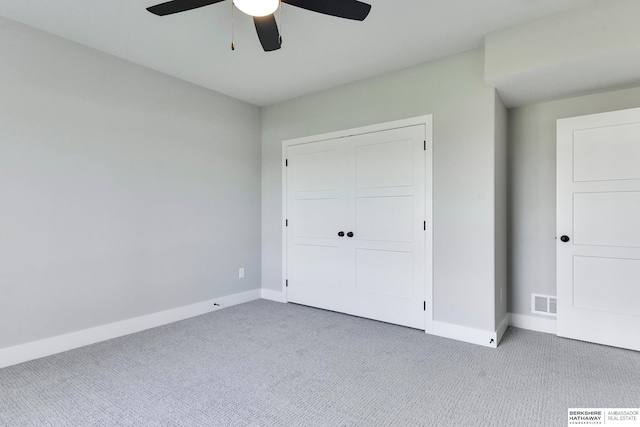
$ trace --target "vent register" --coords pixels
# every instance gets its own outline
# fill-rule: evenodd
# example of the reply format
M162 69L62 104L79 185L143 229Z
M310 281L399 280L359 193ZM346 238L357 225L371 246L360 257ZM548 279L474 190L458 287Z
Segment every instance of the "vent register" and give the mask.
M557 317L557 298L554 296L543 295L537 294L531 294L531 309L532 313L537 314L550 316Z

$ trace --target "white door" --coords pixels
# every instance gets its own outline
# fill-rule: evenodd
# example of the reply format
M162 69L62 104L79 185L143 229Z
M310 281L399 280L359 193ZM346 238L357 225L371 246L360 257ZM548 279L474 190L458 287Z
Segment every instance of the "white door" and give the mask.
M557 126L557 269L558 305L557 331L560 336L636 350L640 350L640 108L559 120Z
M426 241L430 231L425 230L426 210L426 159L424 126L409 127L331 140L291 146L287 150L287 297L289 301L425 330L425 297Z

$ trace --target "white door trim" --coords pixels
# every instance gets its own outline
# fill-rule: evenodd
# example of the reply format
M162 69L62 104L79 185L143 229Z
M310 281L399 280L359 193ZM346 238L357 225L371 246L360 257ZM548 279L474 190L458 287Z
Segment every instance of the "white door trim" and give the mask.
M433 198L433 115L425 115L416 117L355 128L348 129L286 140L282 141L281 159L282 177L282 208L281 227L282 249L282 266L281 291L285 302L287 302L286 282L287 262L287 230L285 222L287 217L287 169L286 165L287 155L287 148L291 146L340 138L421 125L425 125L425 133L427 153L427 172L425 176L425 195L427 223L425 240L426 244L425 251L425 297L427 301L425 313L425 332L431 334L433 330L433 210L432 202Z

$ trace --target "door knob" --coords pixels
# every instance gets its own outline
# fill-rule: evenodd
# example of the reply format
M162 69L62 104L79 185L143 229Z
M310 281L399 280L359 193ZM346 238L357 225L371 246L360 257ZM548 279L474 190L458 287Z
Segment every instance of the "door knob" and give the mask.
M570 241L570 240L569 236L565 235L561 236L560 240L565 243Z
M348 231L347 236L351 238L352 237L354 237L354 233L353 232L349 232Z
M338 236L340 237L344 237L345 233L343 231L339 231L341 232L338 232Z

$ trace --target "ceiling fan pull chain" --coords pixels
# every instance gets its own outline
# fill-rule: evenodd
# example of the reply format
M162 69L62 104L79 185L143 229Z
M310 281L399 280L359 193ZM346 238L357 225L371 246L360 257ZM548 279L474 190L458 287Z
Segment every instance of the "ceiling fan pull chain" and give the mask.
M278 43L281 47L282 45L282 0L278 0L278 21L276 25L280 24L279 25L278 34ZM275 11L274 13L274 19L275 17Z
M235 2L231 1L231 13L232 21L231 36L232 40L231 45L231 50L234 51L235 51L234 35L234 26L235 18L234 20L235 14L234 15L235 8L234 3Z
M279 3L279 13L280 29L278 39L279 44L282 45L282 31L283 27L282 12L282 0L280 0Z

